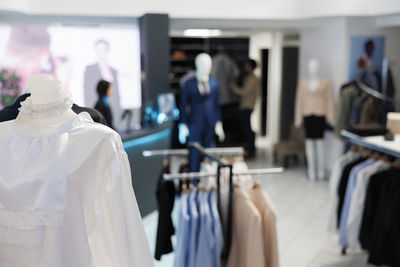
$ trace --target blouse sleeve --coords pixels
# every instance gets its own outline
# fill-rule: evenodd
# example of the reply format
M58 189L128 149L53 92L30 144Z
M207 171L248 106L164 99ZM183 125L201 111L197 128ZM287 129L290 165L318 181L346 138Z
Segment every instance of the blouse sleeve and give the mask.
M301 81L300 81L297 87L295 109L295 124L301 124L303 116L303 95L302 93L303 89L301 85Z
M95 229L90 242L91 249L94 254L95 267L128 267L137 266L150 267L154 266L151 253L145 233L132 185L130 165L126 154L122 147L118 148L105 174L96 203L95 212L96 216L95 223Z
M329 81L328 80L326 87L327 85L326 92L326 106L327 110L326 112L328 121L331 123L335 122L334 121L334 99L331 85Z

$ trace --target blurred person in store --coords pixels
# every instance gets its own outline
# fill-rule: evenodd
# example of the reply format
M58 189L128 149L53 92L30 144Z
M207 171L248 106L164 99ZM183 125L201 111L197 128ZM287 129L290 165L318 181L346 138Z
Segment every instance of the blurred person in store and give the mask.
M364 83L370 87L375 90L380 91L380 88L378 78L379 73L377 73L377 67L372 58L375 50L375 45L372 39L366 41L364 45L364 49L365 53L360 56L357 63L357 69L356 80L360 81Z
M41 26L37 26L15 25L17 26L12 26L8 40L1 40L6 42L5 56L0 64L0 68L3 68L13 72L20 78L19 86L20 90L25 87L26 80L33 75L42 73L46 73L51 75L56 76L56 62L50 51L50 47L51 39L46 27ZM21 94L21 91L17 93Z
M256 60L251 59L247 59L244 65L244 70L246 74L243 87L239 87L233 83L228 84L233 92L240 96L240 114L241 126L246 138L247 147L246 148L247 153L246 156L248 158L253 158L255 155L255 134L251 127L251 115L253 111L256 101L257 96L259 89L259 81L254 72L257 66Z
M98 100L94 108L101 113L106 120L108 126L112 128L113 128L113 117L110 104L110 100L109 100L113 93L113 88L111 83L107 81L103 80L100 80L97 85L97 88Z
M93 90L100 79L107 81L113 85L114 93L112 97L109 98L110 102L114 110L120 106L119 99L119 93L118 72L109 62L109 58L111 47L109 41L102 39L100 39L95 42L94 47L94 51L96 55L96 62L93 64L87 66L84 73L84 100L86 106L91 106L95 103L96 99L96 95Z

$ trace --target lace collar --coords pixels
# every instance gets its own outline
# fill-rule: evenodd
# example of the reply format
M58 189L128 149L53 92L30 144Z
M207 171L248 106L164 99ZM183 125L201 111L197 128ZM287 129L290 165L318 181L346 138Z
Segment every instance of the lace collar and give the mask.
M21 116L32 119L43 119L53 117L64 113L71 109L73 105L73 100L72 102L71 97L69 94L65 94L60 98L56 100L56 101L44 104L33 104L30 96L25 101L21 102L21 106L19 109Z

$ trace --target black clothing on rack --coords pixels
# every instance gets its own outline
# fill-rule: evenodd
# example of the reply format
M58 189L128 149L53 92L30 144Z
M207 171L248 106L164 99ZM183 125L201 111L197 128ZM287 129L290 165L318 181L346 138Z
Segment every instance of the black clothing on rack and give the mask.
M400 170L392 168L386 171L378 173L372 176L368 186L364 210L360 232L360 240L362 248L369 252L368 262L375 265L387 265L395 267L400 266L400 257L397 255L400 250L400 187Z
M351 162L344 167L340 180L338 188L338 198L339 200L337 210L337 228L339 228L340 224L341 216L344 203L345 199L346 189L347 191L347 185L351 171L355 166L359 164L368 159L369 158L363 157L365 158L359 158Z
M170 173L170 169L169 166L165 166L161 172L157 184L156 197L157 199L159 216L158 217L158 222L156 242L155 255L155 259L160 260L162 255L167 254L173 251L173 248L171 240L171 236L174 235L175 231L171 216L172 211L174 206L175 194L175 184L173 180L164 180L163 175L165 173Z
M371 176L367 190L366 198L364 204L364 209L363 213L359 239L361 246L364 250L369 250L372 231L377 213L378 205L378 201L382 185L389 177L393 174L394 170L392 167L391 169L375 174Z
M19 113L19 109L21 106L21 102L25 101L28 96L29 98L30 94L24 94L19 97L16 100L12 105L6 107L0 111L0 122L2 122L16 119ZM85 107L81 107L75 104L73 104L72 109L76 114L78 114L82 112L87 112L95 122L100 123L104 125L108 125L101 113L94 109Z
M399 237L399 224L398 215L400 211L399 206L400 182L399 171L396 171L397 173L391 175L383 184L378 201L378 205L377 214L372 232L370 245L368 262L377 265L400 266L400 262L396 262L395 258L399 251Z

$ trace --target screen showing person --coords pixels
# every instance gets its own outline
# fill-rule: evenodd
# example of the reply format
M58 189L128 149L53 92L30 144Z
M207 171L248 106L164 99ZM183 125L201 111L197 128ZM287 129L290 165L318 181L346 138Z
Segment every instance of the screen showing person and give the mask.
M7 77L14 77L13 94L20 95L25 91L25 82L27 78L35 74L44 73L50 74L62 81L66 89L71 93L74 102L80 105L94 108L97 100L96 84L101 80L106 80L112 84L113 92L109 99L114 119L114 126L118 129L121 123L121 116L124 110L140 109L141 105L141 79L140 56L140 38L137 24L127 25L94 25L97 27L69 26L52 24L48 25L39 24L35 25L11 24L1 24L0 29L0 71L7 72ZM9 94L10 90L5 88L6 81L0 80L0 96Z

